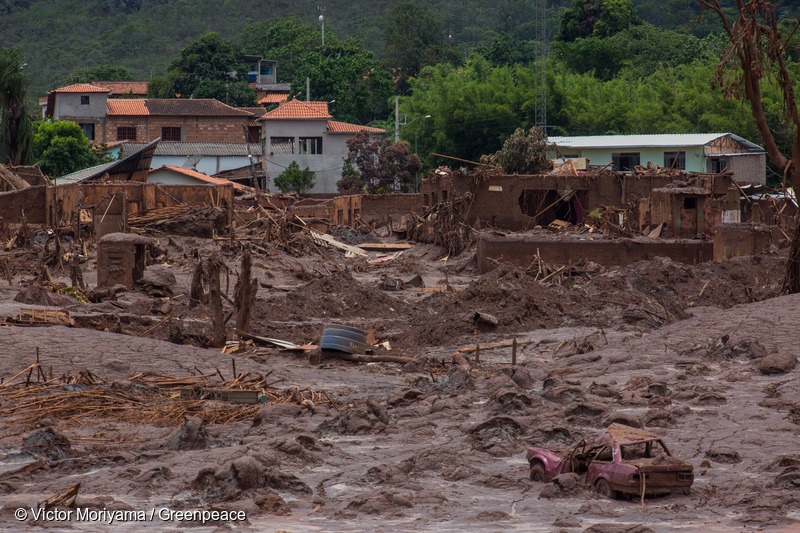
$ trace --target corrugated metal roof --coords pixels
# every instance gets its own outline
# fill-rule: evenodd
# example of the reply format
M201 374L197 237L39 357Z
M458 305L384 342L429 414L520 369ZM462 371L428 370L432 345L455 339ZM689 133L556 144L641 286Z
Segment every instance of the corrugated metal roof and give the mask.
M276 119L330 119L333 117L329 114L327 102L302 101L294 99L281 104L275 109L263 116L261 120Z
M372 127L330 120L327 123L328 133L356 133L362 131L366 131L370 133L379 133L381 134L386 133L386 130L379 128Z
M189 156L193 155L208 156L233 156L262 155L262 144L226 143L199 142L171 142L167 143L159 143L156 147L154 156ZM139 149L147 145L144 143L127 142L121 147L126 154Z
M142 144L135 150L131 150L128 155L116 161L99 165L78 171L52 180L57 185L63 185L81 182L91 180L95 178L102 177L105 173L125 175L125 179L129 179L137 173L148 171L155 147L159 144L160 138L146 144Z
M666 148L683 148L693 146L704 146L721 137L728 136L740 143L747 149L751 151L763 151L763 148L739 136L729 133L709 133L705 134L662 134L628 135L581 136L567 137L552 137L548 139L549 143L565 148L603 149L608 148L647 148L651 147Z
M104 174L109 169L114 166L117 162L106 163L84 169L56 178L51 178L51 181L57 185L62 185L78 183L95 176Z

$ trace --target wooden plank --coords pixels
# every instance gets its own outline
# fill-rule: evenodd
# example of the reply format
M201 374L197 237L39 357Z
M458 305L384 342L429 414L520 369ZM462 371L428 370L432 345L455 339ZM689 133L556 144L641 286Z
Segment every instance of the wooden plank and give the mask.
M336 248L346 252L349 252L355 255L363 257L369 257L369 254L364 250L360 248L340 242L331 236L326 234L320 233L312 229L310 232L314 238L325 242Z
M406 250L414 247L414 245L410 243L366 243L358 245L358 247L364 250L370 250L381 251L386 250L391 251L402 250Z

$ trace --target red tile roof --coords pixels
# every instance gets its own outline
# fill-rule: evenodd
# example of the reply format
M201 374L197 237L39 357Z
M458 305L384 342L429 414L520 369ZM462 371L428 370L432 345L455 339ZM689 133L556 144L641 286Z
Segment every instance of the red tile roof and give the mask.
M203 182L214 185L233 185L234 188L241 189L246 188L243 185L236 183L224 178L215 178L191 169L169 165L163 165L163 166L150 171L151 173L163 170L169 170Z
M110 90L113 95L138 95L145 96L147 93L148 85L148 81L93 81L92 85Z
M99 87L91 84L83 83L76 84L72 84L64 87L58 88L50 92L57 93L108 93L112 92L108 89L103 87Z
M149 111L145 104L145 100L141 99L109 99L107 102L107 115L139 116L144 115L150 115Z
M328 133L357 133L363 131L382 134L386 132L384 129L348 123L329 120L327 123Z
M252 117L253 113L243 109L234 108L214 99L109 99L107 103L108 107L107 115L132 115L136 116L147 115L178 116L229 116Z
M327 102L320 102L302 101L294 99L281 104L275 109L264 115L261 120L274 119L330 119L333 117L329 114Z
M263 105L280 104L287 101L289 96L288 92L284 93L267 93L262 97L258 99L258 104Z

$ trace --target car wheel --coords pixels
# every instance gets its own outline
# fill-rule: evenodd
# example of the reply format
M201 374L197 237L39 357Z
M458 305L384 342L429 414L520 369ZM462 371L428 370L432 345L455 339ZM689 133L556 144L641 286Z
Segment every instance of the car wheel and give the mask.
M611 486L607 480L603 478L599 478L595 484L595 489L598 494L606 498L611 499L618 499L618 492L612 489Z
M530 480L540 482L544 482L545 478L545 469L543 464L539 461L532 461L530 468Z

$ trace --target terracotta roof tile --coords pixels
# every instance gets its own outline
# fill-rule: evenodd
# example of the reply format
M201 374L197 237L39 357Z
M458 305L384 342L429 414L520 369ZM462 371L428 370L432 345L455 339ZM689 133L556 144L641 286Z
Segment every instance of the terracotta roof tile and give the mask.
M267 93L262 97L258 99L258 104L263 105L280 104L287 101L289 96L288 92L284 93Z
M148 81L93 81L92 85L110 90L113 95L136 95L145 96L147 93L148 85Z
M294 99L281 104L275 109L264 115L261 120L274 119L330 119L333 117L329 114L327 102L316 102L302 101Z
M149 111L145 104L145 100L141 99L109 99L107 102L107 115L112 116L112 115L137 116L150 115Z
M371 133L378 133L382 134L386 132L384 129L348 123L329 120L327 123L328 133L357 133L363 131Z
M166 169L200 181L214 185L233 185L234 188L241 189L245 188L243 185L232 182L230 180L223 178L215 178L191 169L169 165L164 165L157 169L151 170L151 173L157 171Z
M213 99L108 99L108 115L132 115L136 116L147 115L178 116L229 116L252 117L253 113L246 110L232 107Z
M111 91L108 89L103 87L99 87L91 84L83 83L73 84L63 87L58 88L50 92L57 93L108 93Z

